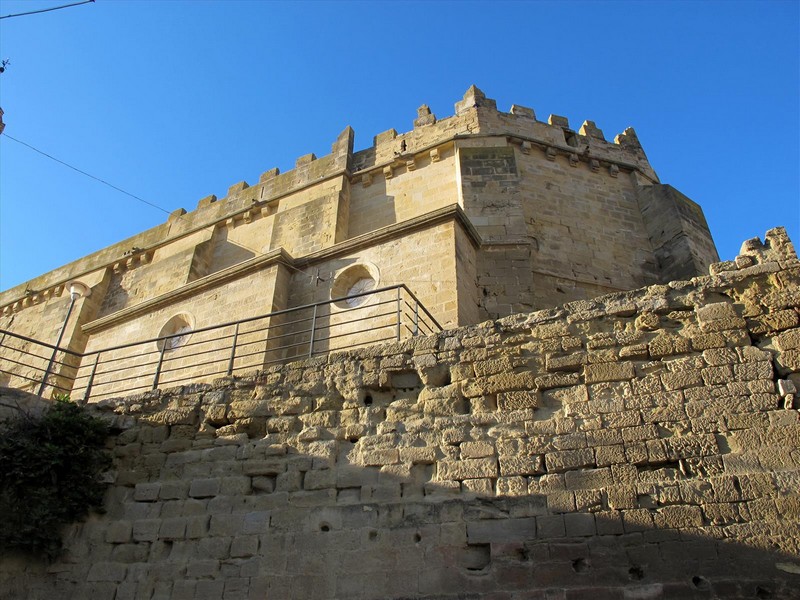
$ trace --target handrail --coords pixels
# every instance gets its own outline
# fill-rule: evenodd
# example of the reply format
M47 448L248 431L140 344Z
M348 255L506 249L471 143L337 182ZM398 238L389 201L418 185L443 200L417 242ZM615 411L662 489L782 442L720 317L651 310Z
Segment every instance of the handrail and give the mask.
M367 291L177 333L120 344L82 353L19 334L0 329L0 372L7 378L17 378L28 389L28 382L38 383L40 396L45 389L66 391L89 397L118 395L144 389L156 389L161 385L197 380L220 374L231 376L236 372L281 363L385 341L441 330L441 325L405 284L396 284ZM377 302L362 302L353 307L350 300L378 295ZM192 335L191 340L171 346L167 340ZM241 325L266 320L249 331ZM388 335L377 333L388 328L394 332ZM320 310L338 304L339 310ZM46 381L52 374L53 384Z
M369 295L374 295L383 292L400 288L404 289L414 300L437 327L441 331L441 326L424 306L408 288L405 284L397 284L360 293L319 302L307 304L252 317L196 329L189 332L193 335L207 331L235 325L278 316L317 306L321 306ZM122 349L142 344L163 341L184 335L187 333L182 333L157 337L119 345L88 352L83 354L67 351L75 355L83 357L92 355L96 353ZM26 337L27 341L39 342ZM51 349L56 347L48 345ZM1 329L0 334L5 332Z
M0 336L11 336L27 342L36 344L50 349L64 352L77 357L82 357L85 355L73 351L63 347L59 347L48 343L2 329L0 329ZM2 342L1 338L0 342Z

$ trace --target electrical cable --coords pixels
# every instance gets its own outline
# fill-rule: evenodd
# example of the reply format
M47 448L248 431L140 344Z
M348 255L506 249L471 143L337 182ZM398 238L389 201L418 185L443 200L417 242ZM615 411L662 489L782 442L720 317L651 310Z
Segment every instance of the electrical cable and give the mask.
M115 190L125 194L135 199L161 211L169 215L170 211L145 200L120 188L71 165L49 154L44 152L25 142L5 133L3 136L29 148L40 154L74 170L88 177L104 184ZM264 256L264 253L239 243L237 245L250 251L257 255ZM297 272L304 272L297 268L292 265L286 265ZM206 228L213 232L215 226L213 225Z
M65 162L46 153L25 142L4 133L3 136L29 148L40 154L73 170L88 177L106 185L141 202L159 210L169 215L171 212L163 208L126 191ZM260 256L265 256L264 252L255 249L247 246L239 242L231 242L236 245L253 253ZM301 269L287 264L286 266L295 271L301 273L305 273L305 270L309 265ZM429 282L444 283L448 283L452 280L438 280ZM203 228L213 231L217 225L211 225ZM427 280L420 280L427 282Z
M0 19L12 18L13 17L24 16L36 14L58 10L60 9L72 7L88 3L94 3L96 0L86 0L82 1L60 6L22 13L12 14L7 15L0 17Z
M94 176L34 147L26 142L19 140L4 132L3 136L29 148L40 154L76 171L88 177L106 185L111 188L135 199L141 202L159 210L169 215L170 211L128 192L104 180Z

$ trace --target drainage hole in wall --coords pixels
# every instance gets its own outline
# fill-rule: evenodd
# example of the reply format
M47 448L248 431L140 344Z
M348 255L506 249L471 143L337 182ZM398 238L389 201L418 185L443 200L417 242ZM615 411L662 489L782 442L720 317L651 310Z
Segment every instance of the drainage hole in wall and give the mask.
M590 567L589 562L585 559L579 558L572 561L572 567L575 572L580 573L587 572Z
M364 399L364 405L367 406L371 406L373 403L373 399L371 395L367 394Z
M371 541L375 541L376 540L378 536L378 532L375 530L371 530L369 533L369 538Z
M325 532L329 532L330 530L331 529L329 524L324 522L320 524L320 531Z
M755 597L761 600L768 600L773 598L772 591L767 588L761 586L757 586L756 589Z
M695 588L702 590L706 590L710 589L710 585L709 581L705 578L700 576L693 576L692 579L692 583Z
M468 544L466 547L462 548L459 554L458 559L460 566L470 573L475 574L488 574L491 561L491 548L490 544Z
M422 537L419 533L415 533L414 538L414 542L418 544L419 543L421 542L422 538Z
M644 578L644 571L642 567L638 565L632 565L628 572L630 580L640 580Z
M589 570L589 561L584 558L577 558L572 561L572 570L578 573L584 573Z

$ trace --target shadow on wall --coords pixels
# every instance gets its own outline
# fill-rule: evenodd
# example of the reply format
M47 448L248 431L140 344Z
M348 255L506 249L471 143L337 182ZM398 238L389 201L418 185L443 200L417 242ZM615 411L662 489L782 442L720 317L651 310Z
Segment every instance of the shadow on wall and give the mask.
M112 443L116 472L106 500L107 513L68 528L63 557L49 566L18 555L0 560L0 599L111 598L367 598L626 599L694 598L795 599L800 578L797 514L793 507L781 516L773 498L782 478L765 473L726 478L679 477L669 485L650 484L654 503L647 508L647 485L630 489L640 495L625 499L619 486L592 486L586 470L574 470L568 486L535 493L501 488L496 455L452 426L438 432L443 444L435 454L417 441L424 433L376 418L387 409L389 397L366 393L352 406L364 423L335 431L333 424L308 425L289 444L277 441L300 419L302 406L295 404L268 419L266 437L253 405L237 427L252 430L215 437L245 401L242 386L216 390L208 386L184 387L166 395L134 398L107 416L120 428ZM419 393L417 380L397 380L392 405ZM671 500L658 494L659 488L681 492ZM139 412L138 424L124 412ZM449 462L449 453L463 459Z
M348 237L353 237L371 232L398 222L398 206L394 195L388 194L386 180L383 176L363 178L359 188L354 189L351 194L348 224Z

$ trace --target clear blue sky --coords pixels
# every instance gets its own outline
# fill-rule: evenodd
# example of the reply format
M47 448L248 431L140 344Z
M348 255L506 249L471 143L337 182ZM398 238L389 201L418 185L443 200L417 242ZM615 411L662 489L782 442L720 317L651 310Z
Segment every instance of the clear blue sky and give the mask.
M408 132L422 102L442 118L453 114L453 105L474 82L505 111L514 103L532 107L543 121L551 113L567 116L576 129L584 119L594 120L609 138L633 125L658 175L703 206L723 260L734 258L742 241L783 224L800 247L799 13L797 1L723 2L369 2L149 1L101 0L91 4L35 15L0 20L0 57L12 61L0 78L0 106L5 110L6 133L169 211L181 207L192 210L200 198L213 193L220 197L237 181L257 182L260 173L275 166L286 172L305 153L327 154L337 134L349 124L356 130L356 150L371 145L373 135L390 128ZM8 288L164 221L167 215L48 159L0 135L0 290ZM72 0L1 1L0 16L64 4Z

